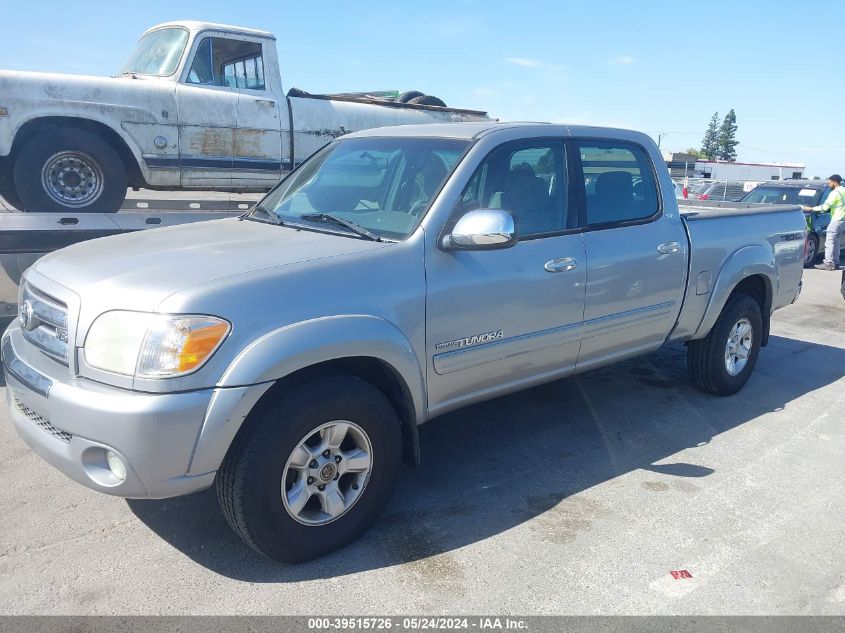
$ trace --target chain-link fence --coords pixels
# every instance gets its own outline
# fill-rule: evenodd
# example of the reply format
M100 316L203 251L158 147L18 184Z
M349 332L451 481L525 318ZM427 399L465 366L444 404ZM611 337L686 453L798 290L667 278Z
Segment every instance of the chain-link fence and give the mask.
M760 181L752 181L694 178L673 180L685 191L684 197L690 199L738 202L749 192L762 182Z

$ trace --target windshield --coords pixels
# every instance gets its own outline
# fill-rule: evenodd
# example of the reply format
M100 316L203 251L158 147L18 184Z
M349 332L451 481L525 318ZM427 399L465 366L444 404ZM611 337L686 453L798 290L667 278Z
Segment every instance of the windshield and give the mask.
M815 206L817 204L816 200L821 192L819 189L764 185L760 185L744 198L741 202L775 204L786 204Z
M336 141L317 153L287 178L257 206L284 223L317 228L315 214L329 214L353 223L382 238L397 240L404 239L415 229L427 211L433 199L469 144L461 140L436 138L362 138ZM335 223L330 230L348 231ZM329 230L326 224L320 224L320 230Z
M123 67L122 73L132 73L159 76L170 76L175 72L185 48L189 32L181 27L159 29L147 34L140 39L135 50Z

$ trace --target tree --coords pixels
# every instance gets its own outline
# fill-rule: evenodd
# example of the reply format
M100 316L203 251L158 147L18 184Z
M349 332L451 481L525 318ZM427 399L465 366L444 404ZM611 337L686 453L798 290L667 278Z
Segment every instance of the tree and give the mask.
M538 159L535 170L535 174L554 174L555 170L555 165L554 156L551 149L550 149Z
M738 127L736 123L736 115L732 108L724 119L719 131L718 142L718 156L723 160L731 162L735 162L737 157L736 147L739 143L736 139L736 135Z
M693 157L697 159L704 158L703 154L702 154L701 150L693 148L687 148L683 153L690 155Z
M715 159L719 153L719 137L718 122L719 116L717 111L712 117L702 141L701 156L709 160Z

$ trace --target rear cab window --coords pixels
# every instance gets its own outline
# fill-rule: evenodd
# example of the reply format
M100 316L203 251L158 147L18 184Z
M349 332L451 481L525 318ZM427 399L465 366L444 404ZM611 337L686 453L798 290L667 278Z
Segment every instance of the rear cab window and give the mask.
M659 212L660 204L653 166L644 149L632 143L614 140L576 140L575 144L578 150L583 187L584 205L584 216L583 223L587 226L608 225L649 220Z

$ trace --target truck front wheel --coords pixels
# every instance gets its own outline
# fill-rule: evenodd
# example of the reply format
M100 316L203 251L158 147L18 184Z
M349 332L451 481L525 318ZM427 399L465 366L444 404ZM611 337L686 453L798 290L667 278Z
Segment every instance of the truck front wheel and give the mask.
M0 188L0 198L2 198L6 205L14 209L21 211L25 209L24 205L13 186L14 185Z
M371 384L353 376L329 375L288 391L248 422L231 447L217 475L216 486L220 506L231 527L251 547L271 558L285 562L307 561L351 543L367 530L386 505L399 467L401 452L401 428L396 412L384 394Z
M688 342L688 370L691 381L702 391L722 396L733 395L743 388L750 376L756 363L761 345L763 325L760 306L756 300L747 294L739 294L730 298L707 337Z
M42 132L30 139L16 156L13 173L15 188L26 210L39 212L117 212L126 197L127 175L124 164L117 152L105 141L99 137L83 130L73 129L61 129Z

